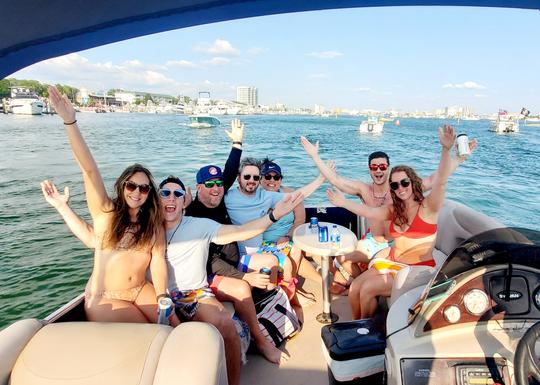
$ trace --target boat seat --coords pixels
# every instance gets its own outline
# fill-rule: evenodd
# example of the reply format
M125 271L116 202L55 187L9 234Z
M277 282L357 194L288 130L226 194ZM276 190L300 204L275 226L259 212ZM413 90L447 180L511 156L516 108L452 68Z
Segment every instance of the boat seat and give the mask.
M81 385L115 384L120 385L157 385L182 384L205 385L227 385L227 380L223 341L218 331L211 324L196 322L183 323L178 328L155 324L76 322L52 323L44 326L39 320L29 319L17 322L0 332L0 385L48 385L55 384L70 385L74 384Z
M505 227L504 225L492 218L458 202L446 200L439 214L438 223L438 230L433 253L433 258L437 264L434 268L427 266L410 266L401 270L397 273L395 278L391 296L388 300L389 307L404 293L419 286L425 286L432 278L455 248L464 241L475 235L497 228Z

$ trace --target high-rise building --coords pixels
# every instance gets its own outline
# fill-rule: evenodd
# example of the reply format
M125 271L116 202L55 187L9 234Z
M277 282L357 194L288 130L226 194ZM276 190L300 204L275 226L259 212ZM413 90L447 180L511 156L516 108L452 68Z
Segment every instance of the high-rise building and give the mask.
M258 91L256 87L246 86L237 87L237 94L236 101L245 105L255 107L258 105Z

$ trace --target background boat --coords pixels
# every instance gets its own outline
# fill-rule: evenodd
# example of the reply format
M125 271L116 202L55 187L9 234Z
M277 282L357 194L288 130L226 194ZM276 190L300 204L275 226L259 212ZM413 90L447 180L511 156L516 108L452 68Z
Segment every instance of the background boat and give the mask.
M361 122L361 123L359 127L359 131L362 133L375 133L373 134L381 133L383 132L384 122L380 120L376 117L367 117L369 118L365 121Z
M9 103L9 107L12 113L16 114L31 115L41 115L44 107L44 103L39 99L37 95L32 89L23 87L10 87L11 93L11 100Z
M219 126L221 123L218 119L212 116L208 115L204 115L200 114L201 115L193 115L189 117L190 121L188 124L189 127L196 128L209 128L217 126Z

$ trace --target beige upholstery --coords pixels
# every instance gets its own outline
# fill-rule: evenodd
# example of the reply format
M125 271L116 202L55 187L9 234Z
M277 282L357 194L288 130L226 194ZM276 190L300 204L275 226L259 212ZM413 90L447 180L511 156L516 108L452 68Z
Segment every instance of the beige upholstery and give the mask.
M109 384L142 385L193 384L209 385L227 384L223 342L218 331L209 324L194 322L183 324L174 329L168 326L152 324L137 324L78 322L49 324L40 329L30 340L23 338L29 334L23 330L19 338L15 329L21 329L20 324L30 321L26 320L16 323L0 333L0 357L8 344L13 345L18 341L25 347L18 356L14 354L16 361L11 372L11 385L50 385L54 384L71 385Z
M400 295L416 287L426 285L449 255L459 244L473 236L492 229L504 227L504 225L490 217L478 212L467 206L453 201L446 200L439 214L438 223L438 229L433 256L437 266L433 268L426 266L410 266L399 271L395 278L391 296L388 301L390 307Z

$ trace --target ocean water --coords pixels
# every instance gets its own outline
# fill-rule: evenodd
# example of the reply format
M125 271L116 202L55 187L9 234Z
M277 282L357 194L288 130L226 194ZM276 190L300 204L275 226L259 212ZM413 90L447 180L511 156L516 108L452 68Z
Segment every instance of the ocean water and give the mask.
M22 318L45 316L81 292L89 276L92 264L92 253L70 234L60 217L43 199L39 184L44 179L51 179L61 188L68 185L71 190L71 206L88 220L81 174L72 156L61 120L55 116L26 116L0 115L0 328ZM299 116L267 116L241 116L245 124L244 155L273 158L282 168L286 185L296 188L313 180L319 174L302 147L299 139L302 134L313 140L319 140L322 159L335 159L339 173L347 177L369 181L367 155L381 149L389 154L393 165L406 164L413 166L421 176L428 176L437 168L440 150L436 128L446 121L423 119L400 119L401 126L385 123L384 133L379 136L360 134L358 128L361 117L324 118ZM222 127L207 129L193 129L185 126L187 117L173 115L80 113L77 117L84 136L96 159L109 191L118 175L131 163L140 162L150 168L158 182L169 174L175 174L193 188L198 167L212 163L223 166L230 149L230 141L224 130L228 128L231 117L222 117ZM489 121L463 121L455 126L457 131L478 139L479 147L451 178L448 184L447 197L466 204L511 226L540 229L540 172L538 166L540 159L540 128L523 126L519 134L499 135L488 131ZM325 185L305 201L308 206L326 202Z

